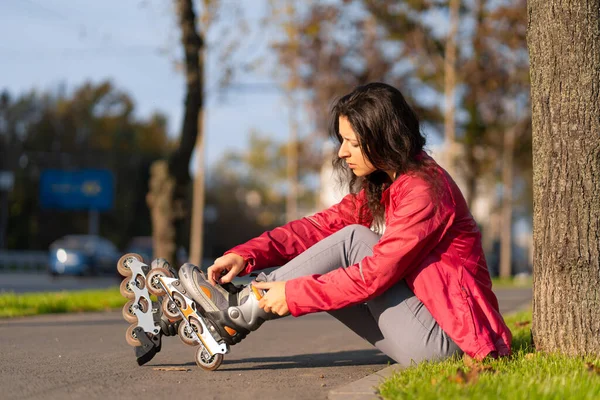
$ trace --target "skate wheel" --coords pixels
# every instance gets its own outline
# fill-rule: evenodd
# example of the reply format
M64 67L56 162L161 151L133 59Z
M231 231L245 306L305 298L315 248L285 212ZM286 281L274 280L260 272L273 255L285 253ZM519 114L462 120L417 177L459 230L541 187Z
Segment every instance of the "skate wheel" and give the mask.
M207 360L208 352L201 345L196 352L196 362L198 366L205 370L212 371L218 369L222 362L224 357L221 353L214 354L211 358Z
M153 268L148 274L146 278L148 291L152 294L158 296L162 296L166 294L165 290L162 287L158 279L160 277L167 277L171 278L172 274L166 269L162 268Z
M129 266L129 264L133 258L137 259L138 261L143 262L143 258L141 255L134 253L127 253L120 258L117 263L117 269L120 274L125 277L131 276L132 272Z
M131 288L129 283L131 278L127 277L121 282L120 287L120 292L122 296L128 299L133 299L135 298L135 294ZM136 285L139 289L143 289L145 286L145 281L143 277L139 275L135 278Z
M142 313L146 313L150 308L150 306L145 298L140 298L136 304L134 300L130 300L123 306L122 313L123 318L128 322L133 324L137 324L138 319L135 313L135 306L137 303L137 307Z
M186 345L195 346L199 344L200 342L194 338L189 329L193 329L199 336L202 332L202 326L194 317L190 318L189 326L183 322L179 326L178 332L180 338Z
M162 303L161 308L164 315L171 321L176 321L180 319L181 319L181 317L175 304L167 298L165 297Z
M125 337L126 341L129 345L134 347L141 346L141 343L137 336L133 331L137 326L136 324L132 324L127 328Z
M138 320L137 316L135 314L133 308L134 300L130 300L123 306L122 311L122 315L124 319L128 322L132 324L137 324Z

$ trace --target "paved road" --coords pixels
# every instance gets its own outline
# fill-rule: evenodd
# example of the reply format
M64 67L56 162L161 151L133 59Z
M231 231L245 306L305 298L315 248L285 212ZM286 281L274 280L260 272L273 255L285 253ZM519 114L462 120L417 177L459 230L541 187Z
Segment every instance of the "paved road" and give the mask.
M32 272L30 273L0 273L0 293L5 292L25 293L26 292L44 292L68 290L91 289L100 289L117 286L119 285L121 280L116 274L113 276L101 276L87 277L67 276L53 277L49 274L45 272Z
M181 343L178 338L168 337L163 344L163 350L147 366L137 367L131 349L125 342L124 333L127 325L118 312L54 315L6 320L0 320L0 397L4 399L126 398L163 399L169 397L219 399L324 399L329 390L357 380L387 366L390 360L325 313L296 318L285 318L269 322L232 349L217 372L205 372L196 366L193 359L195 349ZM524 307L531 299L531 289L498 290L501 307L504 311ZM156 368L181 367L186 371L164 371Z

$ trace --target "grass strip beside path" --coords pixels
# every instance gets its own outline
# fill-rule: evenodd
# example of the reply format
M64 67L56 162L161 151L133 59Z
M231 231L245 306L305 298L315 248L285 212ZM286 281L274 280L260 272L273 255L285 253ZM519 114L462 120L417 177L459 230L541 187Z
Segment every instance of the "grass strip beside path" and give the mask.
M44 314L55 313L63 313L93 311L102 311L121 308L127 300L120 295L118 287L108 289L87 290L79 291L68 291L41 293L34 293L16 294L11 292L7 293L0 293L0 318L6 318Z
M426 363L397 372L381 384L379 391L383 399L509 399L513 400L528 399L600 399L600 360L592 357L569 357L562 355L534 352L531 346L531 310L507 316L506 321L513 333L513 355L496 360L486 360L482 363L459 358L437 363Z

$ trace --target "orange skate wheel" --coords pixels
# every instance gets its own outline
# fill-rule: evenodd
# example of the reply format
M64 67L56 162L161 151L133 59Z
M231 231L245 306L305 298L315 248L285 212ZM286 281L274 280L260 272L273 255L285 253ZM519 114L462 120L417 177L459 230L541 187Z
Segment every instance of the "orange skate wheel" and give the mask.
M153 268L148 274L146 278L148 291L152 294L158 296L162 296L166 294L165 290L162 287L158 279L160 277L167 277L171 278L172 274L167 270L163 268Z
M166 296L163 301L161 306L163 314L171 321L176 321L182 318L178 311L174 303L170 301Z
M195 318L191 317L190 320L190 326L189 326L183 322L180 323L178 331L180 339L187 345L194 346L198 345L200 342L196 340L189 330L191 329L195 331L196 334L200 335L202 332L202 326Z
M130 300L123 306L122 311L122 315L124 319L128 322L132 324L137 324L138 320L137 316L135 315L133 307L134 301L135 300Z
M198 366L205 370L209 371L213 371L219 368L223 360L223 354L219 353L213 355L210 359L206 359L208 355L208 353L201 345L196 352L196 362Z
M126 341L129 345L134 347L141 346L141 342L133 331L133 329L137 327L137 324L132 324L127 328L125 337Z
M136 300L130 300L123 306L122 311L122 315L124 319L128 322L133 324L137 324L138 319L134 311L135 310L134 305ZM141 312L146 313L150 308L147 300L143 298L140 298L137 304L138 308Z
M122 296L128 299L133 299L135 298L135 294L131 288L129 283L130 281L130 277L127 277L121 282L120 287L120 292ZM139 289L143 289L145 286L145 281L143 277L139 275L135 278L136 285Z
M120 258L117 263L117 269L120 274L125 277L133 275L128 263L134 258L143 263L143 258L141 255L134 253L127 253Z

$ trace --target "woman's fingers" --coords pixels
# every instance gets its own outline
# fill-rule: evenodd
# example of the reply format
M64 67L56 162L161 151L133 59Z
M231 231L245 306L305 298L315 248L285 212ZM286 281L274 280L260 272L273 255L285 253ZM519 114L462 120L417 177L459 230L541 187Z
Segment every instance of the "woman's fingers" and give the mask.
M208 268L207 272L209 283L214 286L219 283L227 283L232 281L243 269L244 265L244 258L234 253L230 253L216 259L213 265Z
M268 290L273 286L273 282L260 282L254 281L252 284L255 288L264 290Z
M224 267L216 265L213 265L208 268L207 272L207 276L210 284L214 286L215 285L217 284L220 277L224 268Z
M233 268L230 268L227 274L226 274L220 278L220 283L228 283L232 281L237 275Z
M289 314L289 310L285 294L285 282L279 282L253 282L252 284L256 289L266 290L264 296L259 300L258 304L264 311L276 314L281 316Z

